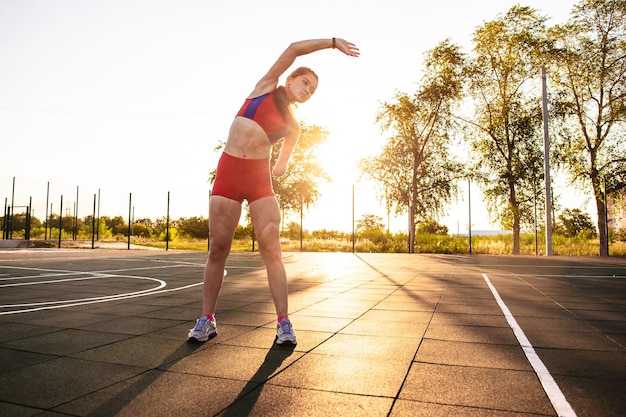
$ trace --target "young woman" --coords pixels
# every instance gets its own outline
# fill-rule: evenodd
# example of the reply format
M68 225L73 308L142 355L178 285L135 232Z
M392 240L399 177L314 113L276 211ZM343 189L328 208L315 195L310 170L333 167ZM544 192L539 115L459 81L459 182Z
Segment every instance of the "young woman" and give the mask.
M215 312L219 292L222 284L226 259L229 254L235 230L240 219L243 200L247 200L261 256L266 266L269 287L277 314L277 332L275 342L296 344L296 336L288 317L288 294L286 273L282 258L279 233L280 219L280 210L273 191L270 172L271 146L284 137L277 162L271 171L274 176L281 176L286 172L289 159L299 137L300 129L291 109L291 103L304 103L313 95L318 85L318 77L311 69L303 67L297 69L288 76L284 86L278 86L279 78L294 62L296 58L319 50L333 48L349 56L359 57L359 48L342 38L298 41L289 46L256 85L233 121L224 150L220 158L210 199L209 218L210 242L207 262L204 269L203 306L202 314L188 334L189 340L203 342L217 335Z

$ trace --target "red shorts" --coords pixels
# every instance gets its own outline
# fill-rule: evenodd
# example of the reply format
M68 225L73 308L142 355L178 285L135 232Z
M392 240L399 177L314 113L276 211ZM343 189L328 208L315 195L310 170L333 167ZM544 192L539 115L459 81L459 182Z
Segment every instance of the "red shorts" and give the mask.
M219 195L242 203L244 199L250 203L265 197L274 196L270 173L270 163L269 159L248 159L238 158L223 152L218 163L215 179L211 195Z

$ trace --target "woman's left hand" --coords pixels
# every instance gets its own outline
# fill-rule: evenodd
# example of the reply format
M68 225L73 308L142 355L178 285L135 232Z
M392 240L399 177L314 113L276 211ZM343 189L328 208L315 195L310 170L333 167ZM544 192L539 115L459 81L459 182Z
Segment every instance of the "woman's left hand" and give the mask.
M358 47L354 44L343 39L339 38L335 38L334 47L339 50L345 54L350 56L357 57L360 55L360 51Z

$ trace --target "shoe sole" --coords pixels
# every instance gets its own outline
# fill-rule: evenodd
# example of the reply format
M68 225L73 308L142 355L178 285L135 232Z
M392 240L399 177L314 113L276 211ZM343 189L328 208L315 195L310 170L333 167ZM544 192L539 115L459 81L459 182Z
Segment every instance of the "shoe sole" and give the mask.
M203 343L217 336L217 332L209 334L206 338L200 338L190 337L189 336L188 341L193 342Z
M278 345L290 345L295 346L297 345L297 341L292 341L290 340L280 341L277 336L275 339L275 343Z

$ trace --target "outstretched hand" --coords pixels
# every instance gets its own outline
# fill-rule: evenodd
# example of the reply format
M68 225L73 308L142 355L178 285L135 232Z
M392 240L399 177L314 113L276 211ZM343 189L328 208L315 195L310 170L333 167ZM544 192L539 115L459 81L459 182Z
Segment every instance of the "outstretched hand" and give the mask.
M358 47L354 44L343 39L337 38L335 40L335 48L339 50L348 56L357 57L360 55L360 51Z

